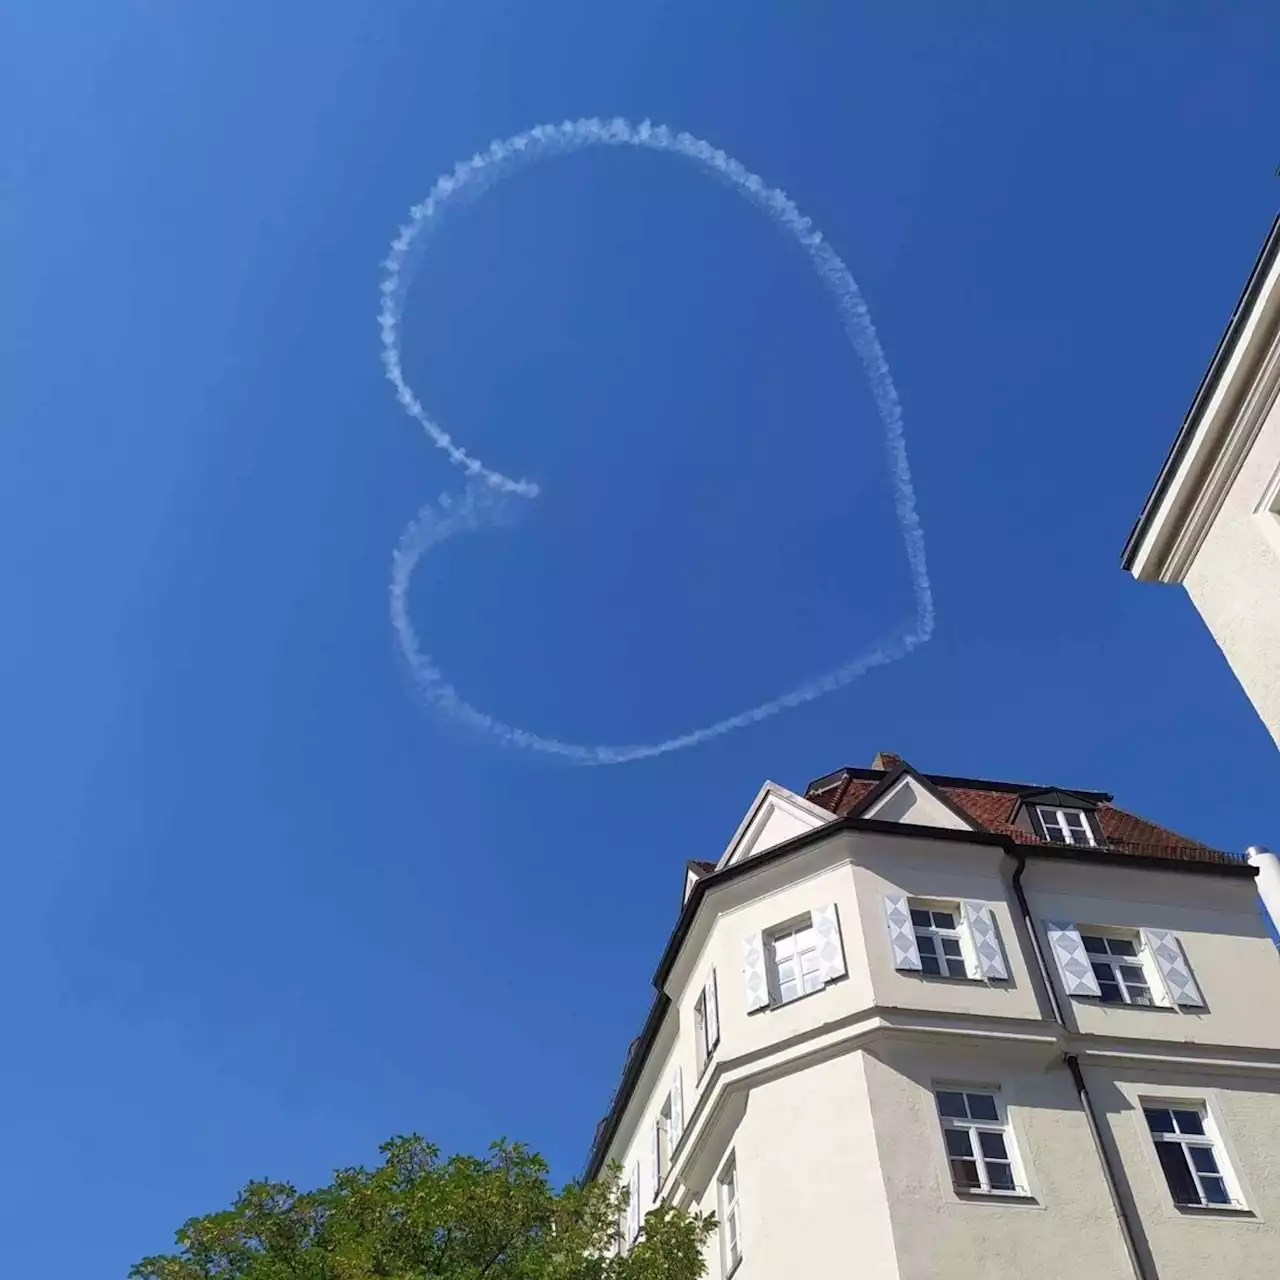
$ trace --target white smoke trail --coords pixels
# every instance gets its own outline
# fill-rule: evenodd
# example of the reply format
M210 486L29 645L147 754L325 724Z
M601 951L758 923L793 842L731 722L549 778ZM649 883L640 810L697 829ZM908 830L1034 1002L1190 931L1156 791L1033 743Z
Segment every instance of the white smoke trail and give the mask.
M703 742L837 690L873 668L899 659L931 638L935 619L922 530L917 513L897 392L860 290L843 261L788 197L711 144L665 126L595 118L537 127L491 146L440 177L395 237L385 264L380 315L383 367L401 405L423 428L431 441L472 478L464 498L424 507L404 533L393 558L390 616L414 685L429 706L450 719L513 746L528 748L584 764L618 763L655 756ZM831 672L739 714L652 745L584 746L538 735L504 723L465 702L422 648L408 614L407 599L413 572L424 555L447 538L508 519L510 495L531 499L541 492L533 481L508 477L469 454L428 414L403 376L400 324L418 250L446 207L474 197L516 168L553 156L600 145L642 147L693 160L771 217L804 250L835 304L844 329L867 374L882 423L896 513L907 556L915 603L915 623Z

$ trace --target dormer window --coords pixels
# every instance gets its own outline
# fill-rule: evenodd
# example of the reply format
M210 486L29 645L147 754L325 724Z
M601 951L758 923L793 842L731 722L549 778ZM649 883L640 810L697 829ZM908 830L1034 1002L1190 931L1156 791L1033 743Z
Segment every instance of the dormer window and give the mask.
M1089 820L1084 811L1077 809L1061 808L1037 805L1037 813L1046 839L1051 843L1079 846L1097 846Z

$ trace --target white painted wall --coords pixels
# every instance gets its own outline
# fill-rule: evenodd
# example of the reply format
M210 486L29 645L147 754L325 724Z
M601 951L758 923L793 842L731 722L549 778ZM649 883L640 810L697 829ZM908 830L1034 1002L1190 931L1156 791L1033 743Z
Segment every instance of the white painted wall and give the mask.
M1258 436L1185 576L1184 585L1244 690L1275 741L1280 746L1280 517L1254 510L1280 467L1280 405L1279 401L1271 409Z

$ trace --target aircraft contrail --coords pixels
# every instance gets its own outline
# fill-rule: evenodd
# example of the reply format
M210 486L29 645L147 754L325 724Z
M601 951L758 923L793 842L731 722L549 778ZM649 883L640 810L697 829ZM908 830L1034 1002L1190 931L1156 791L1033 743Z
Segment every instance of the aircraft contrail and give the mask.
M384 267L379 318L384 369L402 407L421 425L431 442L471 478L461 498L444 497L422 508L403 534L394 555L390 593L391 620L415 688L429 707L448 719L512 746L531 749L583 764L611 764L647 758L696 745L837 690L873 668L900 659L931 638L935 617L922 529L916 507L897 391L860 290L844 262L788 196L709 143L662 125L595 118L539 126L492 145L438 179L394 239ZM406 604L413 574L424 555L450 537L512 519L514 501L536 499L540 487L528 479L508 477L467 452L424 408L402 373L400 323L421 246L445 209L475 197L519 167L592 146L639 146L692 160L764 212L805 251L837 309L846 335L866 370L882 425L896 514L909 565L915 604L915 620L832 671L745 711L651 745L579 745L516 728L470 705L453 687L421 645Z

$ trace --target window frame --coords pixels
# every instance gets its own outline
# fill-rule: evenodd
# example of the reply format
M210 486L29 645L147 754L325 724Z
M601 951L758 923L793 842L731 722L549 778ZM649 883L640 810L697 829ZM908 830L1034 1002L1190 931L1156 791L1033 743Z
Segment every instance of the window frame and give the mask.
M713 1059L721 1038L719 1012L719 1002L716 969L712 966L694 1003L693 1016L695 1039L696 1078L700 1080ZM714 1040L711 1039L707 1011L709 990L714 992L717 1015Z
M665 1183L670 1171L674 1147L671 1141L673 1110L671 1095L669 1091L659 1109L654 1122L657 1138L655 1149L658 1161L654 1183L653 1203L660 1200Z
M1102 1004L1140 1008L1168 1008L1168 1000L1163 978L1140 930L1101 926L1077 925L1082 947L1092 969L1095 964L1104 965L1110 969L1112 977L1106 981L1093 970L1100 992L1105 984L1119 989L1121 1000L1114 1000L1100 994L1096 999ZM1119 966L1126 963L1128 968L1137 968L1142 972L1149 999L1146 1003L1132 999L1128 983L1119 972ZM1134 949L1131 957L1109 950L1113 942L1129 943ZM1101 940L1107 948L1105 954L1089 950L1086 939Z
M1138 1121L1146 1137L1147 1147L1159 1185L1163 1188L1174 1213L1251 1213L1248 1201L1210 1099L1178 1096L1143 1096L1138 1099ZM1160 1152L1162 1148L1177 1147L1181 1149L1185 1169L1199 1198L1195 1201L1179 1200ZM1220 1179L1227 1198L1227 1202L1215 1202L1205 1198L1201 1177ZM1208 1149L1217 1171L1198 1170L1188 1152L1190 1148ZM1158 1132L1151 1127L1150 1111L1168 1111L1175 1128L1173 1132ZM1173 1113L1196 1114L1202 1133L1184 1132Z
M1090 812L1082 808L1044 804L1035 804L1036 815L1042 834L1047 842L1064 847L1081 847L1096 848L1099 844ZM1067 815L1079 816L1085 839L1081 841L1069 838L1073 833L1067 821ZM1051 825L1062 832L1064 839L1054 839L1050 834Z
M913 897L907 897L907 907L910 914L917 952L921 962L920 974L926 977L970 981L978 977L977 966L971 954L971 942L960 903ZM929 956L940 965L936 974L925 967L926 950L921 939L929 939ZM934 914L947 914L953 919L953 925L949 928L940 927L933 920ZM958 955L947 955L942 939L955 939ZM931 924L921 926L916 919L917 913L929 913ZM951 972L949 963L943 968L944 962L957 960L964 972L958 973Z
M737 1167L736 1152L731 1150L717 1175L717 1212L720 1229L719 1233L722 1273L726 1280L734 1273L741 1264L744 1254L742 1238L742 1222L740 1184Z
M941 1153L947 1183L959 1198L1034 1199L1026 1168L1022 1161L1007 1107L998 1085L936 1080L932 1086L936 1114L942 1136ZM993 1120L968 1114L963 1118L944 1114L941 1094L963 1095L968 1113L970 1095L991 1099L997 1117ZM979 1179L977 1187L957 1182L953 1165L955 1160L967 1160L973 1163ZM1004 1160L988 1155L978 1135L985 1132L999 1134L1005 1154ZM969 1155L961 1156L953 1152L946 1136L949 1131L966 1133L968 1137ZM993 1186L988 1164L1008 1166L1012 1187Z
M817 932L812 912L805 912L763 931L762 939L765 950L765 965L770 1008L780 1008L822 991L826 984L818 957L819 949ZM797 976L800 988L794 996L783 998L779 962L777 956L777 943L780 939L796 935L807 930L812 936L812 945L792 958L813 955L818 966L808 975L800 964ZM816 980L816 985L806 990L806 980L809 976Z

